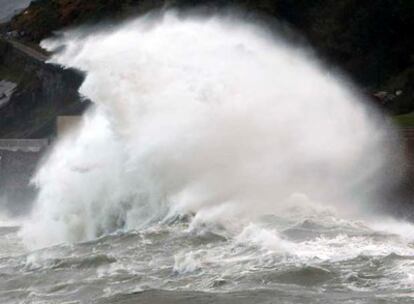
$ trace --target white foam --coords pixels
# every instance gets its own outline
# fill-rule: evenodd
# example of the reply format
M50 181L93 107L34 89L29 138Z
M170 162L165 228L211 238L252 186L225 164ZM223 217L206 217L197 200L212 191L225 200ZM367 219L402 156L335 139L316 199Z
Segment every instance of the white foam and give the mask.
M179 274L183 274L193 272L201 268L199 257L197 257L196 253L192 252L188 252L186 253L182 252L174 256L174 265L173 270Z
M282 214L291 206L296 208L305 201L318 201L342 212L356 211L372 202L383 183L388 157L397 157L399 151L393 151L385 121L380 121L375 110L364 106L360 96L347 84L300 48L291 46L280 37L272 35L259 27L234 18L223 17L179 19L173 12L154 18L144 17L106 31L85 34L82 30L67 32L60 38L43 41L42 46L51 51L64 45L52 58L51 62L84 70L88 76L79 91L95 103L96 109L88 114L80 130L60 141L34 180L40 191L31 220L25 226L23 233L28 245L40 246L66 241L78 241L92 238L119 229L133 229L143 227L172 213L196 213L194 227L203 222L213 221L238 231L246 224L264 214Z

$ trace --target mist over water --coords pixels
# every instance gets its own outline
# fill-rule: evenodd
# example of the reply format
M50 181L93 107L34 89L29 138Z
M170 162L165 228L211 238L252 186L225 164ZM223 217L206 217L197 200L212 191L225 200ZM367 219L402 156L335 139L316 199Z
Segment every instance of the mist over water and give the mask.
M37 246L62 242L88 240L121 229L137 229L178 215L193 214L191 230L213 223L237 231L260 216L271 214L280 216L295 208L304 212L321 209L348 215L374 210L382 187L396 177L390 175L390 155L397 159L398 151L393 151L392 130L374 109L369 107L344 79L331 72L303 49L290 45L282 38L258 26L227 17L193 18L180 18L171 13L158 17L144 17L105 31L90 33L75 30L63 33L61 37L43 41L42 46L51 51L58 50L50 62L85 71L87 76L80 92L96 104L85 117L80 130L60 140L34 180L40 190L32 220L26 225L24 234L29 244Z

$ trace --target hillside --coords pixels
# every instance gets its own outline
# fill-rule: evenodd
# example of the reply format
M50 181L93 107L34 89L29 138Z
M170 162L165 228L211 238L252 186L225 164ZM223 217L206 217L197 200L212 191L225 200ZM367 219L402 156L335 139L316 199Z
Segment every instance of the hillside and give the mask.
M220 7L236 6L243 9L248 15L253 13L274 17L289 24L306 38L325 60L338 65L363 87L372 92L384 90L390 92L402 90L403 94L387 106L395 113L406 113L414 110L414 104L412 98L414 94L414 41L411 36L411 31L414 26L414 0L375 0L371 1L347 0L319 0L315 1L297 0L238 0L233 1L215 0L203 1L181 0L159 0L155 1L141 0L37 0L32 3L28 9L16 16L8 26L8 29L22 32L26 40L37 42L51 35L53 31L74 25L112 19L120 20L127 16L145 13L152 8L171 7L190 8L202 5L212 11Z

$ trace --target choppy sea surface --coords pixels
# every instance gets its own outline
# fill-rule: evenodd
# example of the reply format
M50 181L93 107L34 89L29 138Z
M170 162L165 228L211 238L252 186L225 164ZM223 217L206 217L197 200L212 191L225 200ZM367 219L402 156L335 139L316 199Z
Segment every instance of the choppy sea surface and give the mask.
M0 230L0 302L4 304L25 303L230 303L414 303L414 244L411 224L388 224L388 231L399 230L393 233L370 227L361 221L348 221L326 214L321 216L282 218L273 215L265 216L259 221L246 226L241 233L234 235L218 227L209 227L204 230L190 231L187 217L177 218L168 222L158 223L140 231L120 232L105 236L93 241L74 244L63 244L34 251L26 250L20 239L18 227L4 223Z

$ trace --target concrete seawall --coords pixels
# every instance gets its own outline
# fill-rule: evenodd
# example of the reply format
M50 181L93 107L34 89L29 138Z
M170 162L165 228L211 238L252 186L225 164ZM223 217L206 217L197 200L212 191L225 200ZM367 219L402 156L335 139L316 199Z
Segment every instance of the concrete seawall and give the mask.
M44 156L50 142L46 139L32 140L14 140L0 139L0 205L2 210L5 210L12 214L21 214L30 210L31 204L35 195L35 189L30 185L30 181L41 159Z

